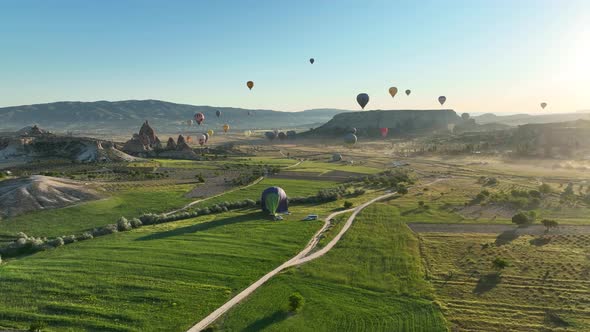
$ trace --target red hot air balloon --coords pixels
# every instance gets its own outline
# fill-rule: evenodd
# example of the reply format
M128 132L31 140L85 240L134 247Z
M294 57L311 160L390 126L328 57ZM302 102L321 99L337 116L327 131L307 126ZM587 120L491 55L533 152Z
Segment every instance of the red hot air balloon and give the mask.
M203 113L199 112L194 115L194 118L198 125L202 125L200 124L204 121L205 117Z
M384 139L387 136L388 132L388 128L380 128L381 135Z

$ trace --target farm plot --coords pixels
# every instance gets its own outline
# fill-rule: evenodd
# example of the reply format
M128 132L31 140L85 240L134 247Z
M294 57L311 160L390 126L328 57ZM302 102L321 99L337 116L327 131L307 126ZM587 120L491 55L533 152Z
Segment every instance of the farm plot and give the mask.
M435 288L437 297L442 303L444 315L458 331L532 331L549 330L588 331L590 327L590 269L590 234L564 235L511 235L504 232L499 234L479 233L420 233L421 250L428 272L428 276ZM492 263L496 260L504 261L508 265L502 269Z

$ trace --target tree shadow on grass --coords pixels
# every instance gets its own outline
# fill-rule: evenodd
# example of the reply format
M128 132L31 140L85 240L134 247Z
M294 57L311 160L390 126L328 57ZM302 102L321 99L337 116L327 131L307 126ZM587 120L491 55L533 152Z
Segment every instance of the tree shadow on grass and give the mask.
M239 223L251 221L254 219L263 219L267 217L263 212L253 212L247 214L205 222L161 232L144 236L136 239L136 241L141 241L162 239L172 237L209 230L218 227Z
M540 237L532 239L528 242L532 245L539 246L543 246L548 244L551 242L551 238L549 237Z
M278 323L288 318L291 314L288 312L280 310L275 312L271 315L269 315L254 322L246 327L242 331L252 332L259 331L263 330L273 324Z
M517 233L517 229L512 229L503 232L496 237L495 244L496 246L500 246L505 245L511 242L519 237L519 234Z
M491 290L497 286L501 281L502 278L500 274L496 272L492 272L494 273L489 273L482 276L480 278L473 291L473 293L480 295Z

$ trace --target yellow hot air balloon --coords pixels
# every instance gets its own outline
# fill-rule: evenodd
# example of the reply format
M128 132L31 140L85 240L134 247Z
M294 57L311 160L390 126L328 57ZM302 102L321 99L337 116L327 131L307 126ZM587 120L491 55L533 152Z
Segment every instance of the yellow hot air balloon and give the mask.
M209 129L207 132L207 133L210 137L213 136L214 132L212 129Z
M393 99L394 96L395 98L395 94L396 95L398 91L397 87L390 87L389 90L389 92Z
M223 130L226 134L227 132L230 128L231 127L227 124L224 124L223 126Z
M250 137L252 133L250 130L246 130L245 132L244 130L244 134L246 137Z

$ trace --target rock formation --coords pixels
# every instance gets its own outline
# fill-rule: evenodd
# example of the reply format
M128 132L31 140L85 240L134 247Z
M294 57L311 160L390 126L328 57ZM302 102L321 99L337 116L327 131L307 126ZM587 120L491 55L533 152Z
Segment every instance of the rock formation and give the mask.
M156 136L155 131L149 124L147 120L146 120L141 127L138 134L134 134L132 138L123 145L123 151L132 154L136 154L145 155L148 151L158 150L162 149L162 144L158 137Z
M177 145L173 138L171 137L170 136L167 142L166 149L167 150L176 150Z

